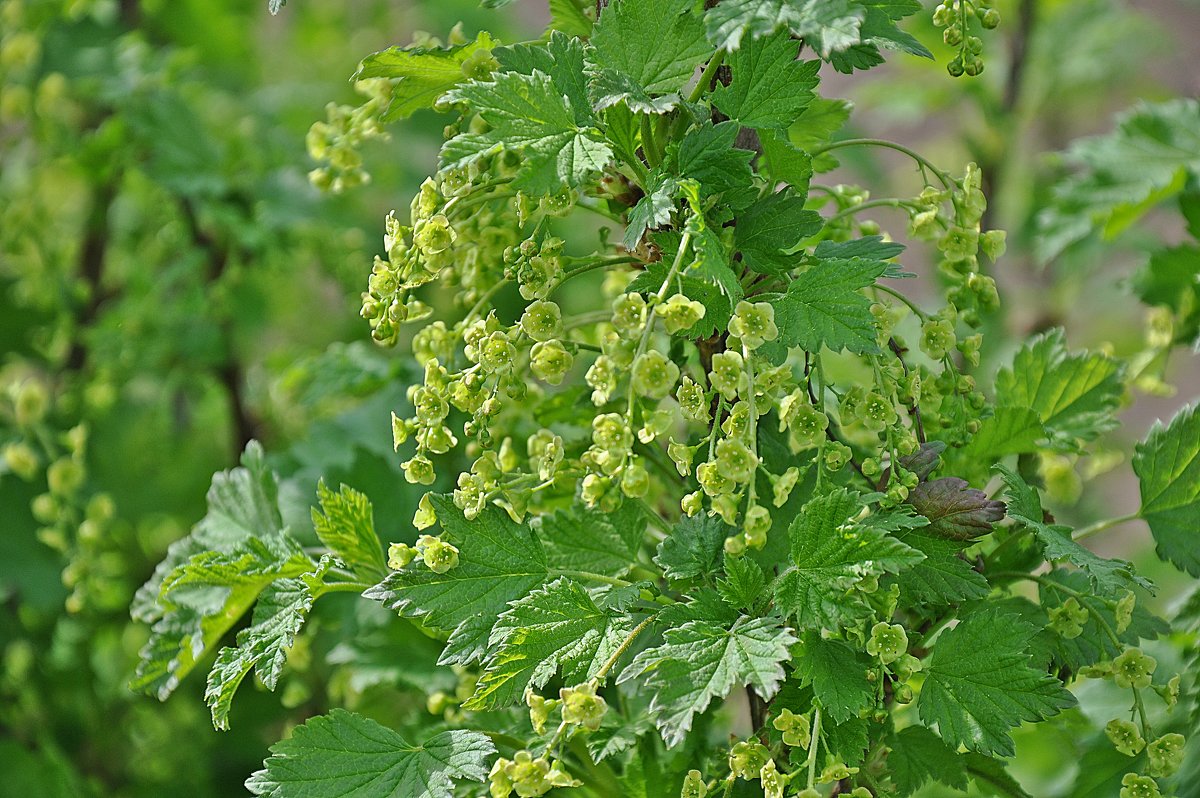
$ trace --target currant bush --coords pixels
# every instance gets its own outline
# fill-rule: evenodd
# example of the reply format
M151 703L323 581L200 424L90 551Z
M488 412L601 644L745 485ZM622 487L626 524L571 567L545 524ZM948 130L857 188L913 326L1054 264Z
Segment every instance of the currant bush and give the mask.
M248 448L243 467L221 477L211 514L230 491L264 512L269 524L217 541L203 523L151 582L164 607L138 681L146 686L181 677L194 665L193 640L216 640L260 593L252 624L217 655L206 693L216 726L227 727L233 693L251 670L271 689L312 602L330 592L357 592L434 637L455 692L434 692L416 745L364 715L337 710L298 727L246 784L257 795L430 795L540 796L557 789L600 795L904 796L932 780L962 791L972 782L1023 795L1002 762L1015 753L1014 728L1072 711L1080 679L1107 680L1131 709L1093 731L1120 760L1121 795L1160 795L1183 763L1186 740L1170 714L1182 678L1141 648L1169 629L1143 606L1153 584L1128 561L1101 558L1078 541L1130 517L1072 530L1043 508L1065 468L1116 425L1134 373L1110 353L1071 350L1060 328L1031 337L993 377L978 367L1001 300L990 269L1005 254L1005 233L987 228L984 176L975 163L947 169L903 144L842 133L849 108L817 94L822 69L854 74L882 62L881 49L931 55L897 24L920 5L571 0L551 3L552 30L540 40L503 46L486 33L382 51L365 59L357 75L370 97L363 112L335 110L309 137L313 154L330 160L312 179L334 191L362 181L356 143L379 132L372 121L431 107L450 115L436 172L421 184L405 216L389 213L360 307L374 341L411 352L420 366L390 424L406 482L426 487L411 524L440 531L382 551L364 495L323 489L313 523L322 548L302 547L283 525L260 449ZM1200 512L1197 458L1200 415L1188 408L1138 446L1132 465L1142 484L1142 517L1168 563L1200 576L1192 523ZM874 198L866 187L823 182L846 150L885 149L911 163L915 193ZM979 75L982 45L967 20L995 29L1000 14L987 3L939 5L932 18L958 50L949 73ZM247 576L220 602L196 600L188 586L222 586L230 571ZM875 216L883 208L908 218L901 245ZM917 273L937 299L914 299Z

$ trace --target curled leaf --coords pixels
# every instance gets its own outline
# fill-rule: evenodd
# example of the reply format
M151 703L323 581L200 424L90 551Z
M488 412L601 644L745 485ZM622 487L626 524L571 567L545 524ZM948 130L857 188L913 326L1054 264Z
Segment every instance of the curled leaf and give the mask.
M955 477L947 477L919 484L909 495L909 501L916 510L930 520L926 533L957 540L971 540L991 532L993 524L1005 516L1006 504L997 500L989 500L985 492L970 487L965 480Z

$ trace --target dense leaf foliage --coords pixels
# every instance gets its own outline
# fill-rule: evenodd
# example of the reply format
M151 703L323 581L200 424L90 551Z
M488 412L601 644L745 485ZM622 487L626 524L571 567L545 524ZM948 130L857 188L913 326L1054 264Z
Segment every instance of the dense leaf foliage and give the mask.
M360 149L389 123L431 110L449 115L435 173L421 183L406 214L390 213L360 304L372 338L414 365L392 369L358 349L313 364L312 392L381 394L365 411L371 433L356 439L335 427L314 448L364 448L392 465L384 485L346 486L335 454L290 478L251 440L239 465L213 477L206 515L175 543L131 603L134 618L149 629L130 688L165 701L197 668L208 673L204 695L214 727L229 731L252 682L294 703L331 684L245 783L253 794L275 796L539 796L557 790L599 795L909 796L934 781L950 789L1026 795L1008 768L1028 724L1062 723L1104 767L1080 780L1131 798L1185 791L1196 683L1183 662L1158 658L1155 641L1173 628L1149 609L1162 568L1101 556L1085 541L1116 523L1144 520L1163 561L1200 577L1194 536L1200 511L1200 416L1189 406L1137 443L1130 468L1142 487L1138 512L1076 525L1054 517L1077 462L1107 447L1135 388L1154 388L1171 348L1196 339L1195 268L1188 243L1155 252L1131 286L1153 310L1151 339L1137 355L1080 349L1072 331L1054 325L1024 341L994 344L1003 308L990 265L1004 262L1005 234L990 227L988 178L975 162L951 172L910 147L849 133L851 105L820 96L822 70L853 74L882 64L884 51L932 57L912 32L923 16L918 2L552 0L547 35L511 45L487 31L387 48L364 58L354 79L366 99L358 108L333 105L309 133L313 184L336 195L368 181ZM1066 182L1042 217L1046 254L1079 244L1097 227L1112 235L1157 200L1175 199L1195 233L1194 107L1182 101L1137 109L1111 134L1072 151L1087 171ZM950 3L935 9L954 77L983 71L981 32L1000 22L992 3ZM851 152L897 154L913 167L914 191L879 197L828 177ZM46 468L47 496L79 516L82 442ZM1119 694L1130 711L1097 719L1075 708L1089 689ZM34 429L45 399L22 388L10 404L19 429ZM1193 647L1199 617L1194 596L1174 622ZM191 217L192 239L206 252L220 244ZM882 208L908 223L889 234L873 216ZM185 182L173 187L189 202L208 195ZM10 447L4 460L15 473L25 452ZM416 709L401 684L425 694Z

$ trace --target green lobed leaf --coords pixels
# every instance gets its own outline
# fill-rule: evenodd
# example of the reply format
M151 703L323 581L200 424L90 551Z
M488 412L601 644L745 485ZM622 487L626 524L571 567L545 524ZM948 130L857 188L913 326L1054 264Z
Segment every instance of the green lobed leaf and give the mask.
M635 250L646 231L668 225L675 207L675 201L679 188L678 179L657 170L648 178L645 188L645 193L629 211L623 241L626 249Z
M675 156L675 164L679 175L698 181L704 197L742 189L753 182L750 164L754 157L753 151L736 147L739 126L733 121L725 121L714 125L706 120L704 124L691 128L679 143Z
M793 665L803 684L811 684L814 696L826 714L836 725L857 717L861 712L874 704L875 685L868 681L867 673L871 664L860 653L841 641L823 638L820 633L810 631L803 636L801 650L793 660Z
M445 731L414 747L394 731L356 713L336 708L326 715L316 716L293 730L292 736L273 745L263 768L248 779L245 786L252 794L272 798L322 798L333 795L343 798L452 798L456 780L484 781L487 774L487 761L496 751L486 734L472 731Z
M903 598L907 604L924 607L943 606L987 597L991 589L984 576L958 555L964 543L923 534L917 530L896 535L906 544L925 555L924 559L896 577Z
M598 607L586 589L570 579L560 578L516 601L500 616L492 630L486 666L474 694L463 706L468 709L480 710L496 709L519 701L527 686L539 689L560 670L567 685L578 684L592 677L617 650L634 625L626 614Z
M836 629L864 616L866 609L860 598L852 592L855 585L864 578L889 573L897 573L921 561L924 555L880 529L859 524L855 520L863 506L859 496L842 488L811 500L789 527L792 565L775 582L776 605L804 629L826 628Z
M858 43L861 23L865 15L864 5L848 0L726 0L707 10L705 17L705 25L708 37L714 46L730 51L738 49L747 33L750 37L768 36L785 27L795 36L805 40L826 59L833 51L844 49Z
M723 698L737 687L749 684L762 699L768 701L773 697L784 677L783 663L789 658L788 647L797 641L790 630L777 619L741 616L730 626L704 621L692 621L665 631L664 644L642 651L620 676L619 683L639 675L645 675L644 685L654 693L649 711L669 748L684 740L697 714L704 712L714 698Z
M1040 260L1047 261L1098 229L1109 239L1125 229L1153 206L1185 189L1189 177L1200 175L1200 101L1193 98L1180 98L1156 104L1141 103L1117 117L1117 127L1113 132L1075 142L1067 154L1068 159L1080 167L1079 171L1056 187L1053 204L1039 213L1037 251Z
M290 649L305 621L314 599L313 593L303 579L279 579L264 591L255 607L251 626L237 633L237 646L223 648L218 654L207 680L205 699L210 709L214 726L221 731L229 728L228 716L234 695L246 675L253 669L267 689L274 690Z
M711 52L704 38L703 22L691 12L691 0L614 0L604 8L592 34L594 49L588 71L592 81L591 94L594 106L598 111L624 101L631 110L658 115L674 108L680 100L679 93L693 74L696 66Z
M1163 248L1152 253L1147 263L1134 277L1133 286L1139 298L1147 305L1168 307L1177 318L1173 339L1180 344L1200 344L1200 246L1193 244L1183 244L1178 246Z
M1156 542L1158 555L1195 577L1200 577L1200 487L1200 405L1183 408L1166 427L1160 422L1156 423L1145 440L1137 444L1132 464L1139 481L1141 497L1141 516L1147 523Z
M887 270L887 265L879 261L854 258L849 259L821 260L793 280L783 295L772 295L771 302L775 309L775 321L780 331L779 342L787 346L797 346L809 352L818 352L822 346L836 352L844 349L859 354L879 353L875 320L870 311L871 302L860 291L870 285Z
M970 615L956 626L943 632L935 642L918 703L920 717L927 724L937 723L942 737L950 746L962 745L974 752L1010 756L1015 752L1009 731L1022 722L1044 720L1073 705L1076 701L1058 680L1030 665L1029 643L1039 633L1036 628L1015 615L993 610L983 610Z
M901 797L909 795L929 781L937 781L949 787L960 790L967 790L967 771L963 756L949 746L930 729L917 725L908 727L892 735L889 745L890 749L887 760L889 771Z
M806 152L794 145L784 132L769 129L761 131L759 135L763 153L759 166L760 173L765 172L773 183L786 183L799 195L807 195L813 172L812 159Z
M804 209L805 199L785 190L758 200L738 217L733 247L741 253L743 264L763 274L784 275L796 266L796 258L785 253L796 248L805 239L819 232L825 223L815 211ZM793 286L806 275L802 275Z
M989 499L985 492L970 487L966 481L956 477L945 477L935 480L921 483L909 493L908 501L919 513L929 519L930 523L926 530L930 534L959 541L971 540L990 533L994 523L1002 519L1005 513L1005 503Z
M1045 430L1038 412L1028 407L999 406L995 408L993 414L981 420L979 428L958 454L962 461L975 464L985 461L990 463L1008 455L1036 452L1041 442L1045 440Z
M654 561L663 571L665 578L672 580L702 579L711 582L722 565L724 557L724 540L734 531L718 517L699 514L681 518L669 536L660 543Z
M547 563L550 569L584 571L614 577L625 576L636 561L648 520L645 513L635 501L624 502L616 512L608 513L576 503L572 507L539 517L532 523L545 548Z
M207 551L227 552L248 538L277 538L283 533L284 527L278 504L278 484L275 476L267 466L263 449L257 441L250 441L242 455L240 467L215 474L206 496L208 511L204 518L195 525L188 536L172 544L148 581L138 591L133 600L131 614L135 620L151 623L163 617L164 609L158 602L163 580L178 567L194 556Z
M375 530L372 505L365 495L343 484L336 493L326 487L323 480L318 485L319 512L316 507L311 510L311 518L318 538L334 555L352 569L356 576L366 579L379 578L387 571L386 564L380 540Z
M538 71L548 76L556 90L567 98L577 124L587 126L596 123L595 115L591 109L584 69L584 45L579 39L554 31L546 43L519 44L497 49L493 54L504 70L531 76Z
M447 101L465 104L487 121L491 129L483 133L463 133L447 141L442 147L441 160L443 168L459 168L503 150L518 152L522 157L522 164L513 185L532 194L541 195L555 193L563 187L579 185L587 175L603 170L612 157L612 151L596 132L577 124L575 109L549 76L539 71L527 75L516 72L501 73L488 82L474 81L460 85L445 95Z
M998 465L993 468L1001 477L1006 489L1009 516L1030 529L1042 547L1045 558L1049 561L1065 560L1086 573L1096 591L1105 595L1114 596L1136 585L1152 591L1154 585L1144 578L1137 576L1131 563L1118 559L1107 559L1100 557L1072 539L1071 528L1047 521L1037 491L1031 487L1014 471L1002 465Z
M314 564L292 539L282 536L268 541L250 537L227 552L213 551L201 552L173 570L163 582L161 604L164 613L153 625L149 639L139 653L139 662L129 688L166 700L206 651L210 650L252 605L262 591L277 580L297 576L313 569Z
M442 529L441 539L459 549L459 565L440 575L416 561L404 570L391 573L383 581L364 592L364 597L375 600L406 617L418 619L428 627L452 634L442 657L442 663L468 664L480 660L484 655L489 634L498 616L507 609L510 602L525 596L548 579L546 554L540 541L527 526L515 523L503 510L488 505L472 520L467 520L449 496L433 494L431 500Z
M758 612L762 607L766 594L766 578L761 566L749 557L734 557L726 560L725 565L726 576L718 580L717 589L724 600L734 608L752 613Z
M1012 366L1000 369L996 378L997 405L1025 407L1036 411L1056 448L1074 448L1078 441L1090 441L1118 424L1115 417L1123 392L1120 363L1106 355L1086 352L1071 353L1067 350L1063 329L1057 328L1032 338L1014 357Z
M788 128L813 99L818 80L819 61L798 62L799 44L785 31L773 35L752 40L734 52L726 61L732 69L732 80L729 85L719 84L712 94L712 103L726 116L750 128Z
M383 121L388 122L407 117L419 110L430 108L447 91L468 78L462 67L469 57L479 51L487 51L498 44L487 32L480 32L474 41L446 48L392 47L372 54L363 59L351 80L386 78L394 81L391 101L383 116Z

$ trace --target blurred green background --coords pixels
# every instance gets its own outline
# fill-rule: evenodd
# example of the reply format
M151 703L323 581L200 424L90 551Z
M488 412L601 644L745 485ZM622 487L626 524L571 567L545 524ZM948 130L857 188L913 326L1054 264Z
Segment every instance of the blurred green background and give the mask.
M445 120L424 112L357 149L372 180L339 194L321 194L309 184L305 134L332 102L354 106L364 101L348 80L360 57L425 32L445 38L456 23L511 41L539 35L548 17L540 0L485 11L475 0L294 0L273 17L262 0L2 0L0 15L0 510L0 796L233 796L288 725L336 704L397 700L399 714L425 711L420 701L398 702L395 683L417 695L448 688L432 670L433 646L406 627L398 632L347 600L323 606L277 694L247 691L234 710L233 732L213 732L195 675L163 704L126 688L147 630L129 621L129 602L169 546L202 516L211 473L232 466L249 438L261 439L281 476L292 523L303 529L318 478L351 484L371 496L380 532L392 540L407 536L416 495L403 481L392 449L387 414L402 407L410 366L403 351L374 348L356 311L388 210L403 208L434 163ZM947 52L926 14L914 17L913 31L939 55L939 64L896 58L864 78L825 74L823 94L855 102L851 133L890 137L921 150L951 172L977 160L989 177L990 225L1009 229L1009 253L997 270L1005 311L991 322L987 372L1028 333L1063 323L1073 344L1137 353L1145 346L1146 308L1130 298L1128 282L1153 250L1185 239L1177 212L1156 209L1114 240L1087 235L1045 264L1039 257L1036 213L1070 165L1056 154L1077 137L1110 130L1114 114L1135 102L1200 92L1200 7L1195 2L1007 1L997 3L1006 21L988 41L988 70L976 81L945 76ZM1060 464L1055 510L1080 523L1137 509L1136 486L1120 452L1200 390L1200 359L1179 351L1153 365L1124 425L1095 455ZM1024 776L1035 795L1071 795L1078 767L1068 754L1070 719L1021 742ZM1143 525L1132 523L1096 541L1105 554L1122 553L1163 584L1162 603L1177 597L1183 582L1153 558ZM915 191L915 178L900 161L847 159L832 181L868 184L878 196ZM906 255L911 271L927 272L919 246Z

